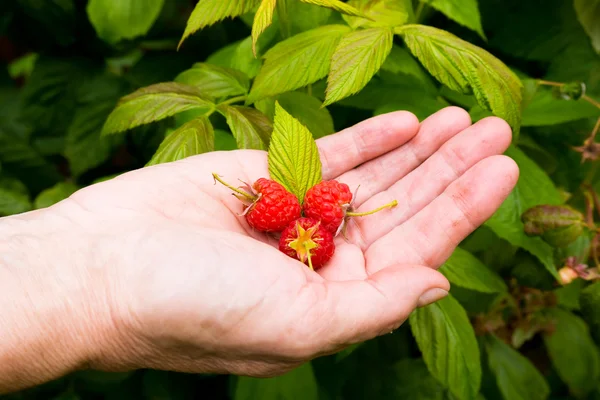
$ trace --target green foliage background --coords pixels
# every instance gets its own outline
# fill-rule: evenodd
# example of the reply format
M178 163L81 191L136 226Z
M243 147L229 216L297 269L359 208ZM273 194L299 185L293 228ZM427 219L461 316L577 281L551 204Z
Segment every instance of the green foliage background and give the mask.
M17 0L0 2L0 217L52 205L80 188L126 171L209 151L242 148L267 149L276 101L318 138L378 114L401 109L412 111L421 119L446 106L455 105L468 109L474 121L495 113L513 126L514 140L507 154L520 165L521 175L516 189L488 222L463 242L441 269L452 283L451 297L414 312L407 323L393 333L316 360L282 377L262 380L229 376L188 375L155 371L114 374L85 371L5 398L16 399L328 399L600 399L600 283L579 279L562 286L558 272L567 262L588 265L588 271L597 271L595 228L592 220L595 193L600 189L593 135L587 143L587 161L582 163L581 149L600 116L600 46L600 1L594 0L280 0ZM558 233L559 241L525 234L521 214L536 205L570 205L587 217L585 228L550 214L552 224L566 228ZM579 81L585 84L585 96L581 97Z

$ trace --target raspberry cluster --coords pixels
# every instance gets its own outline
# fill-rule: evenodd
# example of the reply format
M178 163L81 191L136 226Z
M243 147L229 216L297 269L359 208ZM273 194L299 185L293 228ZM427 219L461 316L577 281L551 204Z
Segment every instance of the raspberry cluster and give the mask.
M396 200L371 212L357 213L352 211L353 196L348 185L335 180L321 181L308 190L301 205L297 197L276 181L260 177L252 186L246 184L245 190L231 186L222 180L217 174L212 174L215 179L232 190L234 195L244 203L243 215L250 226L258 231L268 233L281 233L279 240L279 250L285 254L302 262L314 270L321 268L331 259L335 251L334 237L342 231L348 218L369 215L382 209L397 206Z

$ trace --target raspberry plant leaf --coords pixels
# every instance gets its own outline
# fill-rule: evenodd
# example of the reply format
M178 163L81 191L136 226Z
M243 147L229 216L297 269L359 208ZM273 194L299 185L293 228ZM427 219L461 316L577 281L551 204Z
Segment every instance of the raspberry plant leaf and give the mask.
M349 4L343 2L339 0L299 0L305 3L319 6L335 10L344 14L349 15L363 17L367 17L362 11L356 8Z
M590 285L583 289L580 295L580 301L581 311L587 323L589 324L591 333L596 342L600 342L600 280Z
M283 185L287 190L295 195L302 204L307 190L322 180L321 163L318 149L312 135L308 129L292 116L277 102L275 108L274 128L268 154L269 171L271 178Z
M256 44L260 35L264 32L267 27L271 25L276 4L277 0L262 0L256 12L252 26L252 30L251 34L252 40L252 47L253 53L256 57L257 52L256 49Z
M544 342L553 365L559 376L567 385L571 393L580 399L595 388L600 378L600 353L592 339L587 325L581 318L567 311L557 308L546 310L547 315L554 320L554 330L543 335Z
M311 363L306 363L301 366L283 375L268 379L260 378L238 377L233 397L234 400L253 400L257 399L266 400L296 399L301 392L302 399L311 400L317 400L320 398L318 384Z
M329 71L331 57L342 36L350 31L349 26L339 25L327 25L297 35L278 43L265 54L265 62L253 84L248 101L250 103L263 98L294 90L312 83L325 77Z
M551 392L548 384L543 376L529 360L516 350L493 335L489 334L481 338L482 343L486 353L490 370L495 375L496 383L504 399L519 400L546 400Z
M272 98L266 98L255 103L255 107L259 109L266 114L269 118L273 119L275 111L275 101L278 101L283 108L303 125L307 127L315 139L331 134L335 131L332 117L328 109L322 106L322 102L317 98L304 92L295 91L281 94Z
M410 3L404 0L350 0L348 4L353 5L363 13L364 17L359 17L347 15L343 16L345 21L354 29L361 28L386 27L394 27L399 26L405 23L409 20L412 11L412 7Z
M262 65L262 60L254 56L252 49L252 39L250 36L245 39L233 43L217 51L207 58L207 63L221 66L238 70L244 73L250 78L256 77ZM260 52L260 48L261 41L266 35L266 33L261 36L258 42L257 46L259 49L256 51Z
M480 37L484 39L486 38L481 24L481 18L478 7L477 0L419 0L422 2L434 8L461 25L466 27L478 33Z
M140 89L133 93L122 98L109 116L102 130L102 135L122 132L132 128L152 122L158 121L184 111L196 109L208 111L215 106L212 100L203 95L200 89L193 86L173 82L156 84Z
M473 94L480 105L485 109L506 120L513 127L514 136L518 135L521 117L522 85L518 77L501 61L483 49L467 42L445 31L428 26L420 25L406 25L396 29L397 33L401 35L406 45L421 62L426 69L439 81L450 88L464 94Z
M193 67L179 74L175 80L176 82L197 87L202 94L213 98L217 98L242 95L247 94L250 86L250 81L248 76L242 72L234 69L207 63L196 63Z
M32 209L32 205L29 197L29 193L27 187L17 179L4 177L5 178L0 178L0 217L25 212Z
M521 216L526 210L540 204L551 204L556 205L562 203L562 198L553 183L544 171L520 150L515 147L511 146L505 154L512 158L518 164L520 171L519 179L515 188L496 212L485 224L499 236L514 245L523 248L538 258L549 272L558 279L557 269L554 263L553 250L551 246L538 237L531 237L525 234Z
M393 34L390 28L372 28L370 29L360 30L349 33L342 38L332 56L326 96L324 104L327 105L356 93L361 90L381 67L391 50L393 43Z
M147 166L176 161L191 156L215 150L214 149L214 134L212 125L207 117L199 117L188 122L167 135L152 158L147 164Z
M596 52L600 54L600 25L598 22L600 18L600 0L574 0L574 4L578 19L588 35L590 37L592 45Z
M99 37L103 39L109 43L113 44L125 39L132 39L146 34L150 29L158 17L163 7L165 0L90 0L87 6L87 14Z
M466 311L455 298L448 294L446 298L412 312L409 318L410 326L419 348L423 354L423 358L430 372L439 382L449 389L452 394L458 398L470 399L475 398L479 390L482 375L479 349L473 328L470 323Z
M253 108L238 106L220 105L217 109L222 115L226 117L227 122L236 140L238 149L249 149L266 150L268 146L273 126L270 120L261 112Z
M59 182L59 183L50 188L43 191L35 198L34 205L35 209L47 208L67 198L79 189L77 185L71 182Z
M439 270L454 285L484 293L507 293L507 287L503 280L492 270L485 265L477 258L469 252L459 247L457 247L450 257L442 266Z
M188 20L186 26L185 31L180 41L179 46L192 34L201 29L216 23L229 17L236 17L251 11L260 4L260 0L199 0Z
M593 117L600 117L600 109L585 101L568 101L555 97L550 89L539 88L523 109L522 118L522 126L546 126L575 121L582 119Z

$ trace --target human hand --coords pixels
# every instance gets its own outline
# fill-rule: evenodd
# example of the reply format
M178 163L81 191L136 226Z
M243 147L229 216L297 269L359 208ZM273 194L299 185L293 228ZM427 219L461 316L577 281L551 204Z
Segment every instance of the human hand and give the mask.
M101 351L89 356L93 367L110 370L145 368L266 376L282 373L314 357L335 352L347 346L392 331L405 321L415 307L426 305L446 295L450 283L436 270L464 238L492 215L513 188L519 175L515 162L501 155L510 143L510 127L499 118L487 118L471 126L469 115L463 110L449 106L420 123L411 113L397 112L372 118L351 128L318 141L325 179L337 179L354 189L360 185L355 204L361 212L398 199L398 207L359 219L349 227L349 241L336 237L336 254L326 266L316 272L277 251L275 239L251 230L239 215L243 207L227 188L213 184L212 171L232 181L238 178L250 182L268 175L266 153L258 151L215 152L128 173L109 181L86 188L45 211L68 222L77 239L69 248L86 255L78 258L88 263L76 267L97 270L92 292L105 294L105 313L110 315L113 330Z

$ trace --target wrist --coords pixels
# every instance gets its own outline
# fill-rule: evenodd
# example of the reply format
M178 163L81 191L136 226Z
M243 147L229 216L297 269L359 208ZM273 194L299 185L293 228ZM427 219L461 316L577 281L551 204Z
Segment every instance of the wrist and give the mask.
M110 295L102 267L88 264L94 249L93 239L74 229L74 225L48 209L27 214L0 219L0 334L0 393L19 389L52 380L75 370L103 364L103 360L120 340L110 304Z

